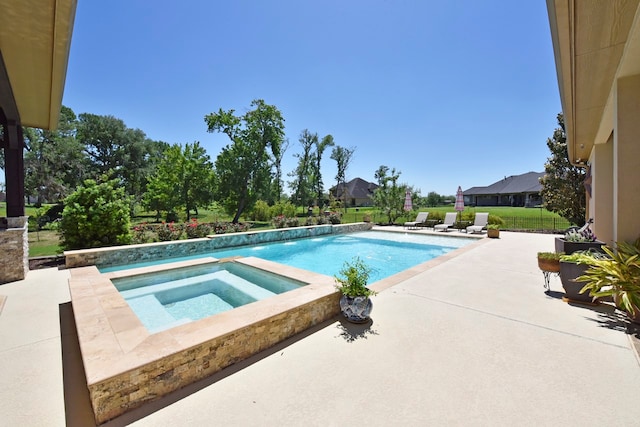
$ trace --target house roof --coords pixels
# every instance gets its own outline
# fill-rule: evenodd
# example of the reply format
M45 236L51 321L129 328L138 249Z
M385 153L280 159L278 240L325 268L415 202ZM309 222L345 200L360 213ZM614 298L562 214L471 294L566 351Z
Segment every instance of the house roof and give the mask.
M370 198L373 192L378 186L377 184L369 182L360 178L355 178L345 184L347 193L349 197L359 199L366 198ZM341 191L343 187L343 183L336 187Z
M575 164L579 164L589 158L593 144L605 142L614 128L617 82L624 77L640 74L640 27L637 16L640 1L636 0L585 1L579 0L547 0L547 6L566 133L567 137L569 159Z
M507 177L488 186L482 187L473 187L464 191L463 195L485 195L531 193L535 193L541 191L542 186L539 179L546 174L543 172L530 172L520 175L514 175Z
M77 0L58 0L45 2L38 0L0 0L0 78L0 104L7 119L25 126L54 129L57 125L62 100Z

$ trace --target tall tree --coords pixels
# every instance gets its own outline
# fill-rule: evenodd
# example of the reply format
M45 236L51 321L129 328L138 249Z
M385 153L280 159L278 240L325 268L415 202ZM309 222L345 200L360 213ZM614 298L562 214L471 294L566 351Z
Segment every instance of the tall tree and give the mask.
M342 185L343 206L346 213L346 199L347 195L346 188L346 172L353 157L355 151L355 147L351 148L347 148L340 146L335 146L332 151L330 158L336 161L337 167L337 172L335 178L337 183L336 188L336 197L338 197L337 193L341 183Z
M283 157L289 146L289 138L284 138L280 148L273 156L272 163L273 177L270 194L266 201L270 205L280 202L283 194L282 164Z
M58 202L68 195L81 183L86 171L87 165L82 150L82 146L75 138L77 121L75 113L68 107L62 105L57 129L53 131L33 128L24 128L25 144L24 164L25 170L25 193L30 196L35 196L38 205L44 202Z
M388 224L393 224L396 219L402 214L407 187L398 185L398 180L401 173L394 168L389 172L389 167L381 165L375 173L375 177L379 186L374 193L374 201L375 205L381 212L387 216Z
M109 174L119 178L122 170L126 144L131 136L138 136L131 133L127 134L127 128L123 121L112 116L104 116L87 113L81 113L79 117L77 136L79 140L84 146L94 176Z
M154 175L150 177L144 201L147 207L158 212L176 213L180 208L184 209L188 220L192 211L197 212L198 207L204 207L210 204L213 198L214 175L213 166L208 155L198 141L192 144L186 144L184 149L179 145L173 145L164 152L164 156L158 165Z
M230 138L231 144L224 147L216 160L215 165L218 180L216 195L228 212L235 211L233 222L237 223L245 209L251 208L260 195L268 192L273 177L271 171L269 152L278 158L284 137L284 120L280 112L275 106L266 104L263 100L258 99L251 102L253 109L241 116L234 115L234 110L225 111L221 109L217 112L204 116L209 132L222 132Z
M132 204L138 203L142 199L147 183L147 177L153 173L155 166L163 151L169 146L165 143L153 141L147 138L142 130L128 128L122 120L114 117L84 113L79 115L77 138L84 146L85 153L89 162L92 176L96 177L105 174L112 178L121 180L127 193L132 195Z
M315 190L317 197L317 202L320 212L324 211L323 210L323 195L324 191L323 186L323 182L321 172L321 164L322 156L325 150L329 147L335 146L334 139L332 135L326 135L321 141L316 143L316 150L315 159L316 161L313 173L315 178Z
M290 187L293 191L292 199L295 205L300 206L305 206L312 202L314 185L312 168L315 163L315 157L312 148L318 144L318 137L317 133L312 133L305 129L300 133L299 141L302 148L302 153L293 155L298 158L298 165L291 175L295 179L290 182Z
M557 117L559 127L554 130L553 137L547 139L547 145L552 154L545 164L545 175L540 180L542 187L541 194L545 208L560 215L573 224L581 225L585 224L586 198L584 185L585 169L572 165L569 160L563 113L559 113Z

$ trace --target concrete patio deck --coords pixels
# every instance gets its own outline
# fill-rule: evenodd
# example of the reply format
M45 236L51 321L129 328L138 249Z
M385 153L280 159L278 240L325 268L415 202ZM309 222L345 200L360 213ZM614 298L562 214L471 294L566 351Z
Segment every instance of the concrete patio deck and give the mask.
M115 426L259 425L264 426L400 425L639 426L640 361L634 348L637 339L627 333L627 320L610 306L588 307L563 303L561 282L552 276L551 292L544 294L543 278L535 259L536 252L553 250L553 235L501 232L501 238L483 243L380 293L375 298L371 324L355 326L336 318L211 377L105 424ZM90 426L93 419L83 374L67 286L68 270L47 269L30 271L26 280L0 285L0 296L7 297L0 316L0 426Z

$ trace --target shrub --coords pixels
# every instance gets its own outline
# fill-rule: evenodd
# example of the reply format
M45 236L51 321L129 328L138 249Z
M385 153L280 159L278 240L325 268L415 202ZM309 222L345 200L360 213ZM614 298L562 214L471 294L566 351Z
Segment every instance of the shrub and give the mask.
M286 218L286 226L289 227L298 227L299 225L299 219L296 217L288 217L290 218Z
M506 224L504 220L500 217L495 215L490 214L488 217L488 224L494 225L498 225L499 226L498 228L502 227L503 226Z
M289 202L279 202L270 208L270 217L275 217L281 215L287 217L294 217L296 214L296 209L294 205Z
M137 244L147 243L148 239L147 234L147 224L145 223L141 223L141 224L134 226L133 229L132 243Z
M316 224L318 225L322 225L327 223L327 219L323 216L321 215L316 218Z
M66 250L110 246L130 243L131 239L130 224L129 198L122 187L118 188L116 179L98 184L95 180L88 179L77 190L67 197L59 227L62 248Z
M285 227L287 222L287 218L283 215L278 215L272 219L272 222L275 228L283 228Z
M266 201L258 200L255 204L252 213L252 219L255 221L268 221L271 216L271 209Z
M196 238L201 238L205 237L211 233L211 225L203 223L198 223L197 219L193 218L191 222L187 223L184 228L186 232L187 238L191 239Z
M182 230L180 226L178 226L172 222L167 223L163 222L157 229L157 236L160 241L166 241L179 240L182 234Z
M339 213L333 212L328 215L328 221L332 224L340 224L341 222L341 214Z

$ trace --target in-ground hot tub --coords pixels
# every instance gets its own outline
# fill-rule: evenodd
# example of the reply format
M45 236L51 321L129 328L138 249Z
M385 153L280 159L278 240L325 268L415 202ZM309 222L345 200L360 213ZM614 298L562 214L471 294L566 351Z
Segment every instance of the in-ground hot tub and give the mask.
M230 262L221 262L166 270L112 279L114 285L147 329L153 333L210 316L296 289L307 284L294 279L238 263Z
M88 387L96 421L99 425L132 409L213 374L226 367L249 357L332 317L339 313L338 295L335 291L333 278L256 258L235 259L233 263L271 273L286 281L305 284L296 289L253 302L239 307L153 333L147 329L111 281L136 275L215 263L216 259L206 259L101 274L95 266L70 269L69 288Z

